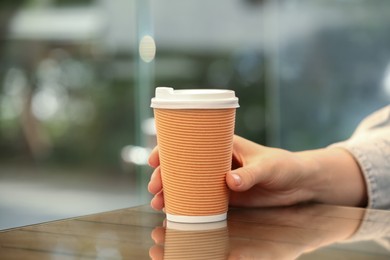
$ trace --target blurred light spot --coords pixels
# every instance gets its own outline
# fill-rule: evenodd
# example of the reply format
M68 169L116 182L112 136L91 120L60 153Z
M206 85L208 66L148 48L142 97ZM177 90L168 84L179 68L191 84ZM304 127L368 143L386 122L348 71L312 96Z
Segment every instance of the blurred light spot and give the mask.
M34 94L32 101L32 111L35 117L39 119L44 121L49 120L54 116L59 109L60 106L58 96L57 98L56 92L50 89L42 89L41 90Z
M156 135L155 121L154 118L149 118L145 120L144 120L141 127L144 134L145 133L147 135L152 135L152 136Z
M106 28L107 22L104 15L98 8L83 7L58 8L20 8L11 21L9 26L10 36L16 39L22 39L26 40L30 39L34 40L68 42L81 42L89 40L98 39ZM50 0L39 0L44 5L53 1Z
M123 148L121 152L121 156L123 161L127 163L130 163L138 165L146 165L148 161L148 158L150 154L151 150L149 149L137 146L128 145Z
M154 59L156 52L156 47L154 39L151 36L147 35L141 39L139 47L139 51L141 59L146 62L150 62Z
M389 64L386 69L385 72L383 83L383 88L385 93L389 98L390 96L390 64Z

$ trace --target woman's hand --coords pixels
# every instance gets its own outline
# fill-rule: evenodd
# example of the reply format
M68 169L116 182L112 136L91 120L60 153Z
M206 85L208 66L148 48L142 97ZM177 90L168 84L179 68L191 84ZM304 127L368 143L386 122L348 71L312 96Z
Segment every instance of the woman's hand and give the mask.
M226 179L227 184L231 191L230 200L230 205L248 207L283 206L312 201L323 203L357 206L364 206L367 200L366 187L358 165L352 156L347 151L337 148L329 148L300 152L292 152L280 149L265 147L235 135L233 145L233 156L232 171L227 174ZM148 186L149 191L155 195L151 202L151 206L160 211L164 206L163 190L159 163L158 148L156 147L150 155L149 164L155 168Z

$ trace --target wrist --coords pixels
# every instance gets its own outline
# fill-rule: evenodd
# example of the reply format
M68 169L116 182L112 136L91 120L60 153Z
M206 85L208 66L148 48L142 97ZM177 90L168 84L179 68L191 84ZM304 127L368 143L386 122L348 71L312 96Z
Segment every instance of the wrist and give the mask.
M330 176L324 173L324 169L322 164L322 160L318 160L320 150L310 150L306 151L298 152L296 154L299 156L302 162L302 171L305 177L305 181L302 185L309 195L310 193L309 201L320 203L326 203L326 197L329 192L331 184Z
M367 202L367 196L366 185L360 167L352 155L346 150L339 148L323 148L325 149L314 150L302 152L299 154L305 158L308 177L311 180L309 185L312 192L314 201L322 203L343 205L350 206L366 206Z

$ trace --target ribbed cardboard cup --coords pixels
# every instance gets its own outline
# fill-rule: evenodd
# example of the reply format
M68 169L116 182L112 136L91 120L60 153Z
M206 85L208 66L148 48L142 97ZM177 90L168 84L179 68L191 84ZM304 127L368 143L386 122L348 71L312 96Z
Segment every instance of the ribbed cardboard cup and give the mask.
M228 254L229 239L227 225L226 221L202 224L190 224L176 223L167 221L167 226L165 231L164 254L164 260L201 259L225 260Z
M156 88L156 96L152 99L157 131L157 139L159 151L166 214L169 221L196 223L220 221L225 219L228 207L228 192L224 176L231 170L232 147L235 119L235 111L238 106L238 100L232 90L174 90L170 88Z

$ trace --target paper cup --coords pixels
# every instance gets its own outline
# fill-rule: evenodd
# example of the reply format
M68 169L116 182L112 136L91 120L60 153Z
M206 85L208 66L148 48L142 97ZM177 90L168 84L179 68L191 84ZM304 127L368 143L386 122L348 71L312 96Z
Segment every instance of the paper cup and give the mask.
M169 222L168 220L165 232L164 253L164 260L201 259L211 259L216 260L221 259L226 259L228 254L229 240L227 225L226 221L203 224L188 224Z
M238 101L233 91L227 90L174 90L170 88L156 88L156 97L152 99L157 131L157 140L159 148L160 163L165 201L165 208L168 220L178 222L197 223L219 221L226 219L228 204L228 192L224 176L231 170L232 147L235 119L235 111L238 106Z

